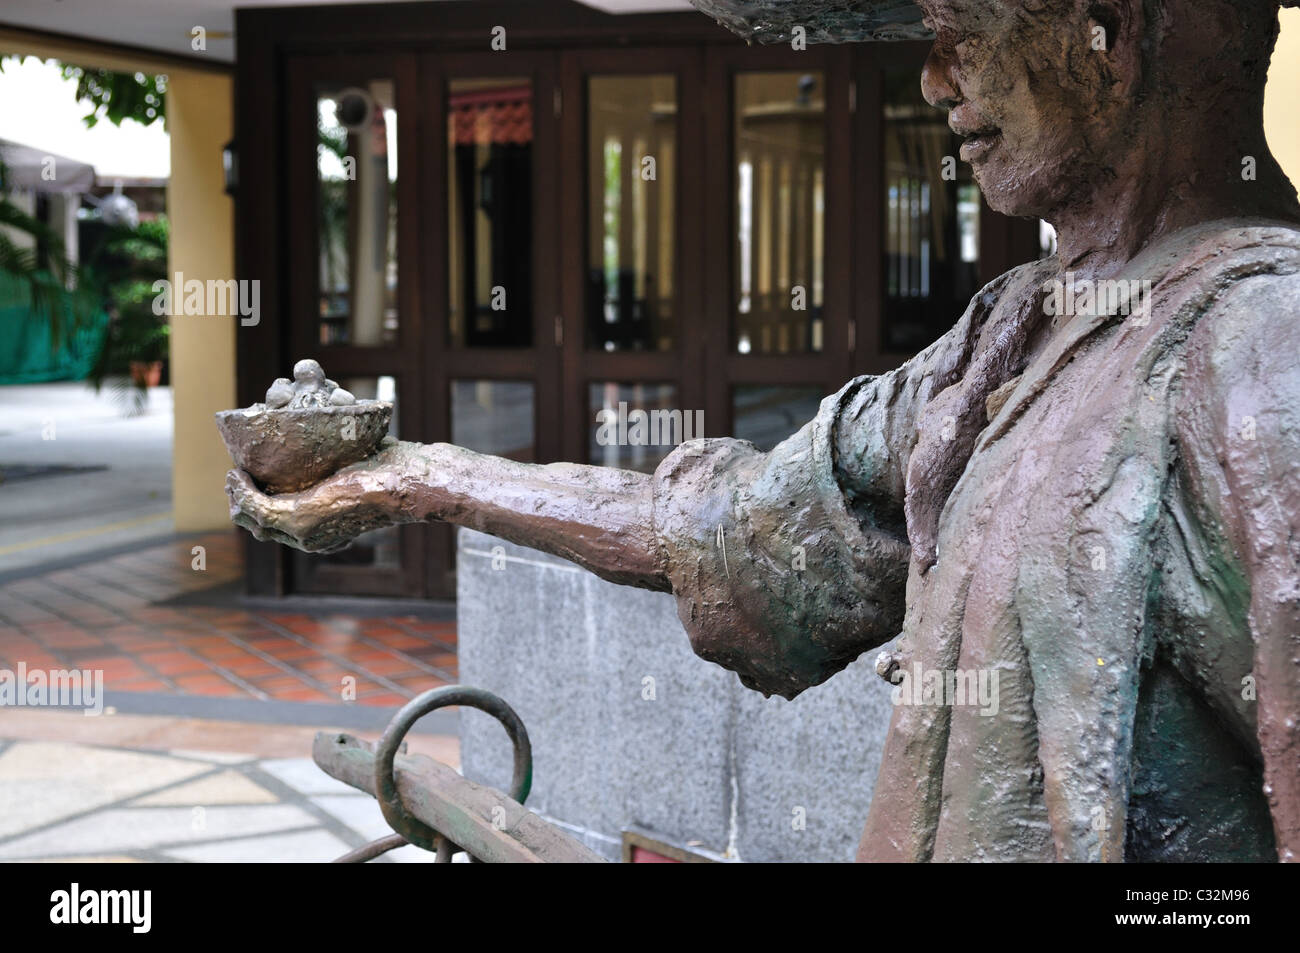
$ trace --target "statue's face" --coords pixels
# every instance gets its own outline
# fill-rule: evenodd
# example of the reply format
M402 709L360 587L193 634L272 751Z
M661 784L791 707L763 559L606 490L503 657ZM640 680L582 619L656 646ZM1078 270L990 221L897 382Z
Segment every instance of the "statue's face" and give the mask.
M1128 104L1108 90L1107 52L1094 50L1096 22L1089 19L1086 4L1072 0L918 0L936 37L922 74L922 88L927 101L949 111L949 125L966 139L961 148L961 160L969 162L990 206L1010 215L1051 217L1051 213L1072 203L1086 201L1098 176L1116 165L1116 150L1124 148L1121 130L1127 127Z

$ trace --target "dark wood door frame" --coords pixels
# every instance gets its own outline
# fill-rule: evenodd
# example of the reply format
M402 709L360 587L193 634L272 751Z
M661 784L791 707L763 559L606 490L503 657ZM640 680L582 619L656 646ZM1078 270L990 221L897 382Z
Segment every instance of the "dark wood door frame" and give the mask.
M704 321L708 334L706 424L713 436L728 436L734 431L733 390L739 385L815 385L830 394L850 377L848 340L853 294L851 205L847 199L853 190L849 146L849 72L853 49L846 46L817 46L805 50L741 47L710 50L704 93L709 120L706 132L706 193L714 203L725 202L725 208L714 207L704 220L706 271ZM826 173L824 331L822 351L777 356L737 354L732 346L732 311L736 290L733 283L737 228L734 195L734 79L740 71L822 71L825 76Z
M415 55L407 53L388 56L369 54L330 55L304 54L287 59L288 140L287 161L290 172L285 181L290 209L317 209L319 200L317 165L316 107L319 85L363 87L373 80L391 79L394 87L399 175L397 185L397 269L398 339L394 347L324 346L320 343L318 309L320 240L317 215L298 216L288 247L289 284L287 318L291 360L310 358L318 360L334 380L392 374L396 378L399 425L404 439L425 439L430 428L419 357L428 329L422 319L421 230L418 213L420 190L420 143L409 131L420 106ZM427 573L422 535L418 526L398 529L400 566L396 571L377 567L342 566L297 553L290 555L288 583L296 592L324 594L342 591L351 584L377 596L424 597Z
M332 377L398 372L404 439L449 440L451 420L449 381L454 377L535 382L535 452L540 462L587 458L589 381L673 382L681 409L703 409L710 437L733 432L733 389L742 385L812 386L829 394L855 374L887 371L911 355L881 353L882 130L882 70L894 66L921 67L926 44L750 48L698 13L611 16L570 0L526 0L446 0L436 3L237 10L236 124L242 171L235 205L238 277L260 280L267 319L237 335L237 391L242 406L261 399L267 385L301 355L321 358ZM826 253L823 351L783 356L733 354L731 332L735 243L732 136L733 76L746 70L826 71ZM664 353L594 353L585 347L584 309L587 217L585 77L592 74L674 72L678 77L677 347ZM314 240L291 210L309 207L314 165L301 172L304 126L313 116L297 107L314 77L369 79L392 75L397 86L399 126L399 275L402 336L397 349L319 348L301 329L317 325L303 310ZM523 75L533 77L535 110L533 347L485 350L449 347L447 336L446 80L450 76ZM402 574L370 591L426 596L450 593L450 530L445 527L404 527ZM981 273L985 280L1036 254L1036 226L993 215L981 214ZM251 594L286 594L294 583L287 550L248 539L246 581ZM491 30L506 26L508 51L491 51Z
M587 425L563 427L563 460L588 460L588 428L596 425L590 417L588 385L597 380L672 384L677 388L676 404L682 410L706 407L700 382L704 376L704 324L692 318L700 313L703 280L703 244L697 220L705 201L702 180L691 171L702 163L704 116L701 99L694 94L701 82L702 50L688 47L627 49L577 52L562 57L562 148L565 155L576 158L561 169L561 215L558 223L561 242L563 421L584 421ZM677 77L676 202L674 216L676 255L676 346L670 351L607 353L587 348L585 319L588 246L588 127L587 78L591 76L671 73Z
M559 124L553 104L557 83L557 55L552 51L520 50L487 55L480 53L425 53L420 56L421 125L420 208L423 223L422 270L424 342L420 354L429 425L420 440L448 442L452 439L451 384L460 379L520 380L534 383L534 448L537 462L551 462L561 458L560 439L550 423L561 415L559 364L553 318L559 312L558 251L550 237L557 233ZM456 78L526 77L533 87L532 209L532 345L519 348L483 348L456 346L449 338L447 111L449 79ZM454 592L454 534L451 526L437 524L422 528L428 570L427 595L449 595Z

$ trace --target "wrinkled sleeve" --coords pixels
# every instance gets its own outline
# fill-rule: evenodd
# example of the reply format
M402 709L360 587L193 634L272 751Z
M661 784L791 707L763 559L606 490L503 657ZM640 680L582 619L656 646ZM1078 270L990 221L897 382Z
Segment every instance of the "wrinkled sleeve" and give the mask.
M698 655L737 672L746 687L790 698L832 676L863 653L895 637L902 623L909 553L903 509L906 460L915 442L915 415L935 388L946 384L969 354L970 310L951 332L908 363L886 375L857 378L823 401L815 419L767 454L735 438L698 440L681 445L658 466L653 483L656 534L682 622Z

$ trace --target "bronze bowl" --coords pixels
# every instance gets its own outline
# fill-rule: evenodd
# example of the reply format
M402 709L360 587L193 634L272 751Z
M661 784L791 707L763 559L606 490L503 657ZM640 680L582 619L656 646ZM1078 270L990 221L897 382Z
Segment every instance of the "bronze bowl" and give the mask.
M693 5L723 26L751 42L782 43L791 41L794 27L803 26L808 43L832 43L930 39L934 35L922 24L922 12L912 0L691 0Z
M272 494L295 492L312 486L341 469L371 456L378 448L387 433L393 409L392 402L361 400L351 405L276 409L259 403L248 408L223 411L216 414L218 429L235 464L249 473L261 488Z

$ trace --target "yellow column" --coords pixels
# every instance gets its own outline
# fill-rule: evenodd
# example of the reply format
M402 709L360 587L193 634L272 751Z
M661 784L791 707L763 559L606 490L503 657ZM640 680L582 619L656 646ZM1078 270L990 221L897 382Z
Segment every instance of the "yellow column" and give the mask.
M1296 99L1300 92L1300 9L1283 9L1281 13L1281 30L1278 43L1270 67L1264 110L1265 129L1270 149L1293 184L1300 188L1300 122L1297 118Z
M169 272L173 282L178 271L187 280L225 280L234 278L233 203L225 194L220 150L233 137L233 80L226 75L171 68L168 72L167 117L171 146L171 174L166 195L171 226ZM175 315L170 322L170 372L174 398L173 499L175 529L183 532L229 527L223 477L232 464L214 425L213 413L235 406L235 336L239 321L229 308L227 315ZM174 311L183 292L174 288Z

